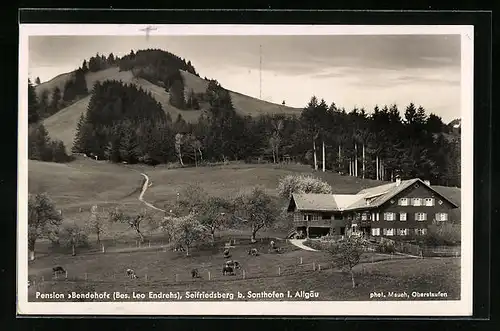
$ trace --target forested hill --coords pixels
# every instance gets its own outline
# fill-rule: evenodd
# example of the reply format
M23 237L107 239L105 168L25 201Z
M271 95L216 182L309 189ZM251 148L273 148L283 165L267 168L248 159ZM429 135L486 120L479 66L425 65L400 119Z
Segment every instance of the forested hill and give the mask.
M152 164L176 162L182 165L237 160L252 162L263 160L276 163L290 161L308 164L321 170L324 156L326 169L362 178L391 180L398 174L405 178L419 177L430 180L433 185L460 186L460 136L443 123L440 117L418 105L383 105L370 110L356 108L347 110L339 105L312 97L309 103L301 110L268 103L229 91L214 80L201 79L191 63L159 50L131 52L124 58L97 56L84 63L71 77L71 81L65 83L62 96L54 91L51 99L37 98L33 86L29 83L29 105L30 121L35 122L44 117L44 110L48 102L50 115L43 122L51 138L62 141L67 149L92 155L115 162L143 163Z

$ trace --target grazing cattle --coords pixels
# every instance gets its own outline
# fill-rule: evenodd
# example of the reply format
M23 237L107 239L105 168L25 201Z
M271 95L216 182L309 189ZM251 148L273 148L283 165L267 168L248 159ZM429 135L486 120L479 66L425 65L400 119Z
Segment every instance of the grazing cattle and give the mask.
M174 246L174 251L177 252L183 252L185 251L184 247L180 246L176 246L175 248Z
M248 251L248 255L254 256L258 256L259 254L257 248L252 248Z
M225 265L222 270L222 274L225 275L235 275L234 268Z
M241 269L240 263L238 261L228 260L230 261L226 261L226 266L230 267L234 269Z
M197 269L192 269L191 272L192 278L201 278Z
M56 275L60 273L66 273L66 271L63 267L59 266L55 266L57 267L52 268L54 276L55 275Z
M230 249L225 249L223 253L224 257L224 258L228 258L231 257L229 250Z
M136 275L134 270L132 269L127 269L126 271L126 275L131 279L136 279L137 277L137 275Z

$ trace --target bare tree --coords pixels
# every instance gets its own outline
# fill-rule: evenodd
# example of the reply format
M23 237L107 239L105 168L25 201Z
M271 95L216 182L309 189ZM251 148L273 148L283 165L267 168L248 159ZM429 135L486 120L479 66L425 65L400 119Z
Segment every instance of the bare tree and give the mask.
M46 193L33 195L29 193L28 206L28 248L30 256L30 260L35 260L35 244L38 239L44 237L49 237L52 232L57 231L58 227L62 224L62 214L56 210L54 205Z
M76 254L76 248L79 247L86 246L88 243L88 237L85 228L79 226L75 223L64 226L60 234L60 240L62 244L68 247L71 247L72 251L72 255L75 256Z
M184 142L184 138L183 134L177 133L175 136L175 149L180 162L181 166L185 166L184 165L182 157L182 147Z
M196 218L194 213L190 213L188 216L172 217L168 216L163 219L162 229L167 232L172 241L176 246L180 246L186 250L186 256L189 256L190 250L195 244L203 241L207 236L207 229Z
M251 241L256 242L256 233L262 228L271 226L277 220L277 207L269 195L268 196L262 188L254 187L250 193L242 194L237 197L234 202L234 206L239 206L237 212L242 215L236 215L246 220L246 222L251 229Z
M141 243L145 241L145 237L141 230L141 225L145 221L153 222L152 217L146 211L142 211L136 215L132 215L126 214L119 210L120 209L115 209L110 212L109 217L110 222L117 222L126 224L130 226L130 228L134 229L139 237Z
M328 247L328 251L333 259L333 263L338 267L349 272L351 276L352 283L353 289L356 285L353 270L354 267L359 264L361 256L363 252L363 240L359 237L353 236L349 236L344 239L340 241L333 243Z
M96 235L97 243L99 246L101 242L101 237L107 229L109 219L107 215L98 211L97 206L93 206L90 213L89 217L86 222L86 227L88 232Z

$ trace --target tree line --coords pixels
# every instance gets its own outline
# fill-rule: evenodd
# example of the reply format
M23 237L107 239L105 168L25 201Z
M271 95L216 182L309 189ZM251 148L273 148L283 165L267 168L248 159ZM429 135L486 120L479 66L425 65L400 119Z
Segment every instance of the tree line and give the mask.
M89 93L85 76L85 71L81 68L79 68L73 72L70 77L65 83L62 91L57 85L50 91L47 89L42 89L39 96L37 95L35 87L32 82L28 79L28 122L29 124L38 122L56 113L60 110L70 105L76 101L88 95Z
M83 153L92 153L113 162L140 162L150 164L177 162L181 165L199 165L205 162L216 162L237 160L251 162L266 160L275 163L289 161L309 164L316 170L323 169L357 177L390 181L397 175L408 178L419 177L443 185L460 185L460 139L456 134L448 133L448 128L439 117L433 114L427 115L424 108L410 103L402 115L396 105L376 107L370 115L363 109L355 108L348 112L332 103L329 107L324 100L312 97L300 116L282 115L241 116L234 107L229 92L216 81L210 81L203 97L209 106L200 116L196 123L186 123L180 114L173 121L149 93L133 85L126 85L120 82L110 82L98 83L94 88L89 108L78 124L73 151Z

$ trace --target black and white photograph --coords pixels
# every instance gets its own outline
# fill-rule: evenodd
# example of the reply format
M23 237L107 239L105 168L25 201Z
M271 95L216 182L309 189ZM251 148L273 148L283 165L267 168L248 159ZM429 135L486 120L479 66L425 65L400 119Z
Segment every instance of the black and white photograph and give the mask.
M473 26L223 25L169 25L21 24L19 69L18 272L18 312L23 314L274 315L450 315L472 315L472 216Z

